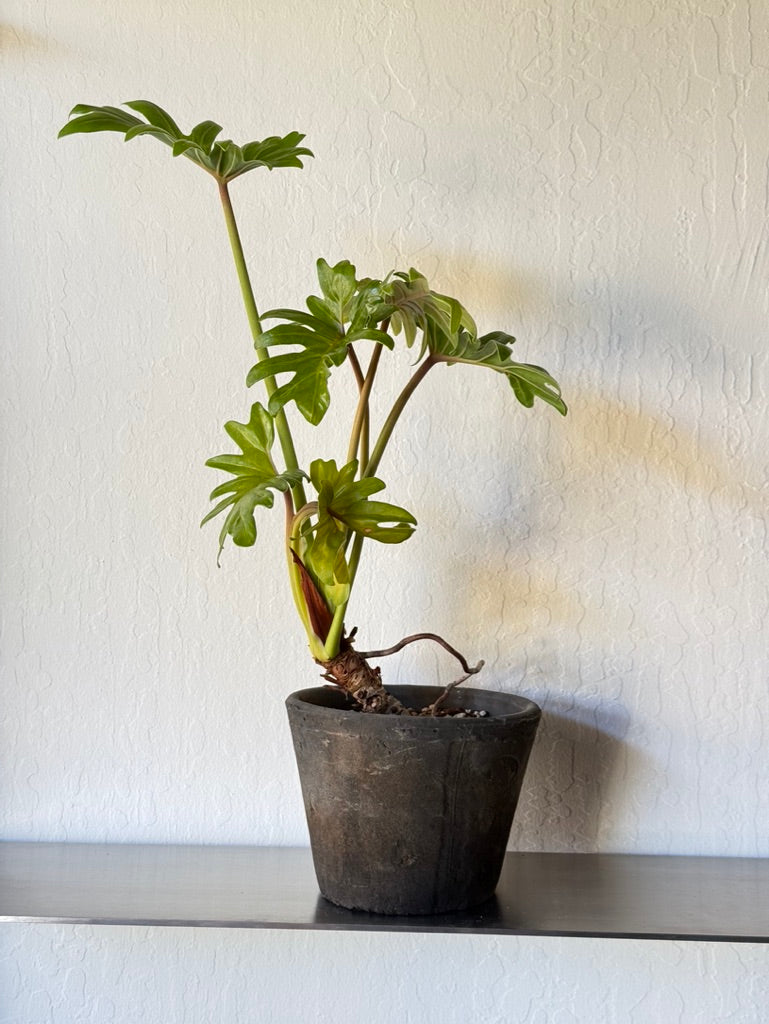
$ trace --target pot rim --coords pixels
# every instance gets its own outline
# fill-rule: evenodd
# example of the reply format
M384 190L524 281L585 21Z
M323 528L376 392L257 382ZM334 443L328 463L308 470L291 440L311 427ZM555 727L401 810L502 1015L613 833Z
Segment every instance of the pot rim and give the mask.
M391 715L363 714L349 703L349 699L343 691L332 685L305 688L291 693L284 701L288 709L318 715L352 720L362 719L376 728L375 723L383 723L383 729L398 725L435 730L468 726L487 728L496 724L540 720L541 708L530 698L502 691L471 687L458 687L450 693L447 699L448 706L471 707L481 710L485 702L490 705L487 715L481 718L458 718L454 716L432 716L418 717ZM390 692L408 706L417 707L427 706L445 691L445 686L396 684L387 688Z

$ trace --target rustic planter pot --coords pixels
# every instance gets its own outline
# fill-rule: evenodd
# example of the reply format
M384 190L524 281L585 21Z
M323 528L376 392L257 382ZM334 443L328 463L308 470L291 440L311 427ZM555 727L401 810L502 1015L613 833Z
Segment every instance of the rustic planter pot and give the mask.
M412 717L362 714L352 709L343 692L327 687L318 687L293 693L286 701L300 776L317 879L322 896L341 906L386 914L433 914L472 907L491 897L498 881L522 780L541 714L537 704L518 696L477 689L458 689L451 694L446 706L487 710L486 718ZM409 686L390 689L408 707L430 705L442 692L442 687Z

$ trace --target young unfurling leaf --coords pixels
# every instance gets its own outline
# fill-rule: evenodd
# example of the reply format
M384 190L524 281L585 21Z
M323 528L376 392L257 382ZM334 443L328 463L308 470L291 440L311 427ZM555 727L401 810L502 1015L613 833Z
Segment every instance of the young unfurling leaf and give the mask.
M306 545L305 563L322 590L330 606L334 609L348 600L351 575L345 552L351 533L358 533L367 538L386 543L399 543L411 536L416 525L414 517L405 509L388 503L369 500L370 496L384 489L384 482L374 477L355 479L359 467L356 460L338 469L335 460L315 460L310 467L310 480L317 493L316 521Z

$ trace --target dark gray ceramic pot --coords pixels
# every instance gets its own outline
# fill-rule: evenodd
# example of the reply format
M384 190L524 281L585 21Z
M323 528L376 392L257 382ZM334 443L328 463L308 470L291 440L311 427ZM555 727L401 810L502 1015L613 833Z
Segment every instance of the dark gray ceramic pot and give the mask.
M498 881L519 793L541 713L536 704L522 697L479 689L457 689L446 705L487 710L486 718L379 716L354 711L341 691L324 686L293 693L286 701L304 799L316 874L322 896L341 906L383 914L422 915L469 908L491 897ZM392 692L409 707L430 705L443 690L439 687L392 687Z

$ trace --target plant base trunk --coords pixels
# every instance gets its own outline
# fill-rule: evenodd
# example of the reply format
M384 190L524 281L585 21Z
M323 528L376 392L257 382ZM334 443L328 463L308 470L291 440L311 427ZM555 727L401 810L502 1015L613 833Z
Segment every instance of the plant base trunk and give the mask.
M380 670L371 666L358 652L349 647L328 662L319 662L325 670L324 678L335 684L355 701L361 711L377 714L390 714L412 716L418 713L402 704L398 699L386 691L382 683Z

